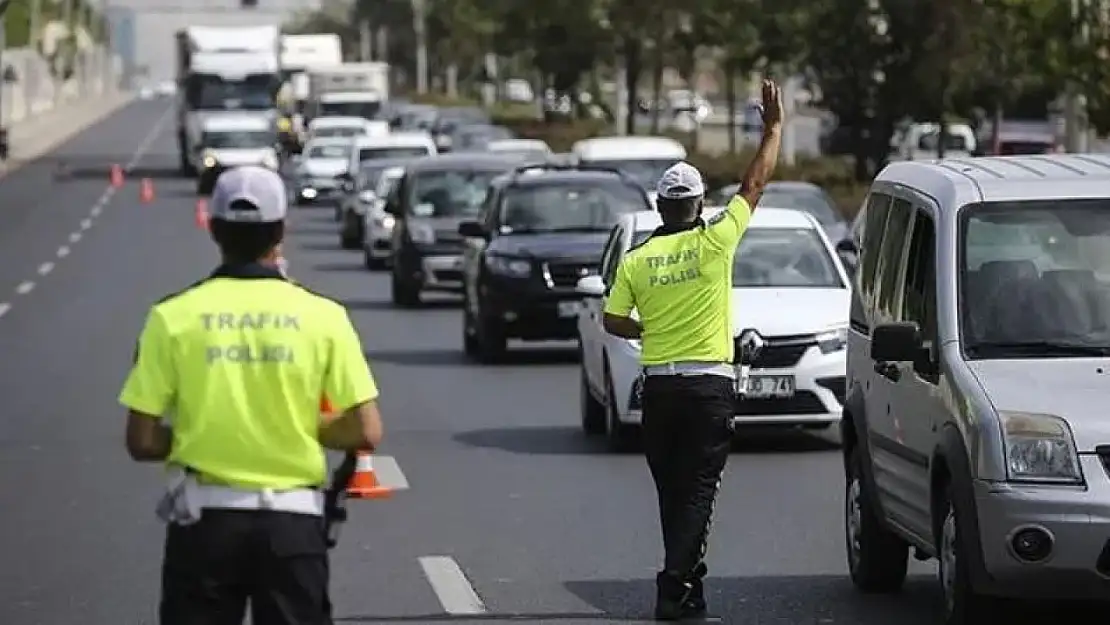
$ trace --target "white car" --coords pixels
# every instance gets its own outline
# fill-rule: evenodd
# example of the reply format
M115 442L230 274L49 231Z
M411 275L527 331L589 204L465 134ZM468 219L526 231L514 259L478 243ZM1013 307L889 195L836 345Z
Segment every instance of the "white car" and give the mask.
M313 139L307 143L302 152L295 160L296 166L294 177L296 200L297 204L310 204L328 201L338 201L342 195L343 174L347 172L351 142L349 138L336 137Z
M755 212L735 256L733 283L733 329L737 344L756 336L761 348L747 371L747 388L735 411L735 425L795 426L810 429L826 428L840 421L845 386L847 329L849 320L850 282L833 248L815 220L807 214L788 209L761 208ZM658 212L646 211L624 216L609 236L599 274L581 278L577 289L586 296L578 320L581 361L581 422L587 434L606 434L613 448L623 448L630 430L641 423L640 391L642 386L639 343L610 335L602 327L603 297L622 256L633 246L643 242L661 222Z
M312 119L307 128L307 141L319 138L373 136L382 136L390 133L388 122L380 120L374 121L360 117L348 116L326 116Z
M552 151L549 145L542 140L536 139L524 139L516 138L491 141L486 146L486 151L498 153L507 153L520 154L528 158L546 159L552 155Z
M386 213L384 209L386 201L396 185L404 175L404 167L399 166L386 168L378 178L371 203L363 216L364 222L363 246L366 269L376 270L388 267L391 256L391 243L395 221L393 216Z
M687 156L687 151L681 143L669 137L649 136L618 136L614 137L595 137L581 140L572 145L571 150L576 163L620 170L641 184L648 191L650 199L655 200L654 185L666 170L677 161L684 160Z

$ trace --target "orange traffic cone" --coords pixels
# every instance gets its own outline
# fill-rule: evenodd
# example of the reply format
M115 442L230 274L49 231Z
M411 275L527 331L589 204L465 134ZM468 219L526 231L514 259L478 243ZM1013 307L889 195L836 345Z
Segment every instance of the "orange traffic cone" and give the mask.
M390 498L393 493L393 489L380 483L374 470L372 456L369 452L358 452L356 469L347 486L347 497L351 499L383 499Z
M143 203L150 203L154 201L155 197L154 185L151 179L147 178L142 178L140 186L140 201Z
M194 222L197 229L202 230L208 230L208 218L209 220L207 200L204 198L198 198L195 208L194 217Z
M110 183L112 187L119 188L123 186L124 182L124 173L122 167L117 164L113 164L110 173Z

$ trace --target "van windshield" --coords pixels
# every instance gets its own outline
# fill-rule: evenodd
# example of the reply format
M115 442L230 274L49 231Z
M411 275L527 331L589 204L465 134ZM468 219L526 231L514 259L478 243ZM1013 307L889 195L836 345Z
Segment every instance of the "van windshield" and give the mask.
M671 166L682 159L675 158L655 159L631 159L594 160L583 161L587 166L591 166L614 169L623 172L633 179L646 190L654 190L663 173Z
M248 149L270 147L274 146L277 140L276 133L265 131L212 131L204 133L202 140L204 147L212 149Z
M997 202L985 203L966 207L961 230L962 264L959 307L963 317L964 348L972 358L1070 357L1110 355L1110 200L1073 200Z

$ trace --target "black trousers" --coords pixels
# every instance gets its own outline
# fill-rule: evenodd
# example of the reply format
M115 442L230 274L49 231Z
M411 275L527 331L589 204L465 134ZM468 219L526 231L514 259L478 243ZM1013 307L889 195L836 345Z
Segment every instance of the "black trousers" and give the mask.
M643 442L650 470L657 489L665 555L664 570L660 576L678 580L700 592L700 582L707 572L704 562L713 510L721 476L731 448L736 397L733 380L719 376L677 376L648 376L644 383L642 400L643 420Z
M162 575L161 625L242 625L249 600L253 625L332 625L331 606L327 590L329 577L325 531L322 517L271 511L205 509L198 523L187 526L169 525L166 538Z

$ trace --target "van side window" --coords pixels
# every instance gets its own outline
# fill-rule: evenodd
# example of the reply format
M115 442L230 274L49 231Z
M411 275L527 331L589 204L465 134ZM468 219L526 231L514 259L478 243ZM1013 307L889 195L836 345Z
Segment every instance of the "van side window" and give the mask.
M875 322L880 323L897 320L900 312L901 291L900 286L904 258L906 251L905 240L915 210L907 200L895 199L890 208L888 218L883 229L883 240L880 250L880 255L876 281L877 287L876 291Z
M623 228L618 225L612 231L604 249L601 266L602 270L602 277L606 286L611 286L621 255L619 252L623 235Z
M880 249L883 239L883 229L887 218L892 197L881 193L872 193L868 199L860 225L862 231L860 239L860 266L858 274L858 282L861 300L869 310L873 308L876 272ZM871 232L873 236L865 237L865 232Z
M917 322L930 356L914 363L915 369L922 378L935 382L937 373L935 365L938 361L937 347L936 292L936 273L935 226L931 217L922 211L917 211L915 218L908 253L902 291L902 308L901 321Z

